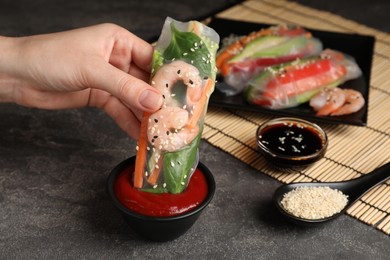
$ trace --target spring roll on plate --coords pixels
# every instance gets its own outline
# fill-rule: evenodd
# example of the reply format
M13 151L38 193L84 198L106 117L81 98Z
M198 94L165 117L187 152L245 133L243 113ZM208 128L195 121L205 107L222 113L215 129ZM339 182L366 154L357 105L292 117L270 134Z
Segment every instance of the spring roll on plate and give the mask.
M162 108L153 114L144 113L141 125L141 133L138 143L138 147L134 177L134 186L148 192L161 193L167 192L176 194L184 191L198 163L198 146L203 128L203 123L210 95L214 90L216 73L215 64L215 56L219 42L219 35L212 29L196 21L183 23L167 17L159 39L155 48L150 83L162 93L164 100Z
M273 109L279 109L293 107L306 102L322 90L335 88L347 81L360 77L362 73L359 67L353 58L341 52L329 49L325 49L320 55L302 59L298 59L291 62L269 67L264 70L251 80L245 92L245 98L249 103Z
M322 44L320 40L313 37L311 33L301 27L293 25L280 25L269 27L242 37L238 40L229 45L218 52L216 62L217 67L226 84L218 86L220 91L228 95L234 95L244 90L247 85L248 81L265 68L294 60L298 58L304 58L309 56L318 55L322 50Z

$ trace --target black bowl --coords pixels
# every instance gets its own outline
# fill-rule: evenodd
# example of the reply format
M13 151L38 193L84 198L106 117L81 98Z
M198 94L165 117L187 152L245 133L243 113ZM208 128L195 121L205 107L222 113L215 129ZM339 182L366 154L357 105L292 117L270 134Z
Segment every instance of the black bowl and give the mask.
M268 163L277 169L286 172L292 172L302 170L312 165L319 160L324 157L328 144L328 138L326 132L318 125L309 121L298 118L288 117L283 117L270 120L259 126L256 132L256 139L259 150ZM279 147L278 145L282 146L282 141L276 141L281 139L282 134L284 139L291 140L293 141L285 143L295 148L297 152L291 152L287 153L283 151L284 147ZM268 132L268 136L272 136L274 146L262 139L265 132ZM304 140L306 148L299 147L301 141ZM286 135L286 130L294 134L291 134L289 138L287 133ZM297 136L301 139L299 142L294 140L298 140ZM305 153L305 148L308 153Z
M119 201L115 195L114 188L115 181L118 175L127 167L135 164L135 156L125 160L116 166L111 172L107 181L107 187L109 196L114 205L120 212L124 219L132 229L140 236L148 240L157 241L167 241L175 239L187 232L197 220L201 213L211 201L214 195L216 186L215 185L215 181L211 172L205 165L199 162L197 168L202 172L206 179L208 186L208 193L204 201L194 209L188 212L178 215L170 217L154 217L142 215L127 208Z

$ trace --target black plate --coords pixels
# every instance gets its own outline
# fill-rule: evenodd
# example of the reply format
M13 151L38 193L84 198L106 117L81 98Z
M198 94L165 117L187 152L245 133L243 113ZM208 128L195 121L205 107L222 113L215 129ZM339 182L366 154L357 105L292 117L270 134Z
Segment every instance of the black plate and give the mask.
M210 99L210 105L228 108L245 110L282 116L290 116L329 123L356 125L365 126L367 121L369 86L375 38L371 36L356 34L348 34L324 31L310 29L306 28L317 38L322 41L324 49L328 48L340 51L354 57L362 72L362 76L357 79L349 81L340 86L342 88L351 88L361 92L367 102L361 110L353 114L335 117L319 117L307 103L293 108L274 110L258 106L252 105L246 102L242 94L238 94L234 96L227 96L221 92L216 88ZM222 39L232 34L241 35L245 35L262 28L269 27L271 24L251 23L217 18L213 18L209 26L216 30ZM217 86L221 84L225 84L222 79L217 82Z

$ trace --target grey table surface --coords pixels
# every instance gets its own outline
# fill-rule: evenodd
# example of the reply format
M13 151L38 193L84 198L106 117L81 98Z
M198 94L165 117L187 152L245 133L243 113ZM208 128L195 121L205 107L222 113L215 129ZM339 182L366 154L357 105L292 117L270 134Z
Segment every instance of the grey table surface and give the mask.
M91 108L57 111L48 111L24 108L11 104L0 104L0 259L215 259L390 259L390 239L385 234L346 215L325 225L314 228L302 228L287 223L275 210L270 201L274 190L281 184L235 159L231 156L203 141L200 146L201 161L211 169L216 179L217 189L214 199L193 227L184 235L176 240L164 243L149 242L139 238L130 230L110 202L106 193L105 185L108 174L115 165L135 153L135 141L128 138L103 111ZM69 0L11 0L0 0L0 35L17 36L59 31L104 22L113 22L126 28L145 39L149 39L159 33L165 17L170 16L180 20L203 17L235 2L223 0L207 1L171 0L167 1L151 0L138 1L132 0L87 0L83 1ZM390 33L390 3L385 1L325 1L298 1L305 4L335 13Z

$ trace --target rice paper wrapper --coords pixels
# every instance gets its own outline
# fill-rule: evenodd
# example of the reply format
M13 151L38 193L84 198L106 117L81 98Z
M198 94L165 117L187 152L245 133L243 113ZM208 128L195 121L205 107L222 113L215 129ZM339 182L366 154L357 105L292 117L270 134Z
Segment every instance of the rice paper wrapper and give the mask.
M280 109L292 107L299 105L308 101L315 95L325 88L330 89L338 86L349 80L360 77L362 73L354 58L338 51L326 49L320 55L304 59L298 59L292 62L266 68L250 81L247 89L245 93L245 98L249 103L273 109Z
M190 179L198 164L198 146L202 135L204 118L207 110L209 98L214 90L216 73L215 58L219 43L219 35L212 29L196 21L180 22L168 17L165 22L154 52L150 84L156 88L162 93L164 100L162 108L153 114L145 113L141 125L141 135L138 142L138 147L134 177L134 186L148 192L159 193L180 193L185 190Z

